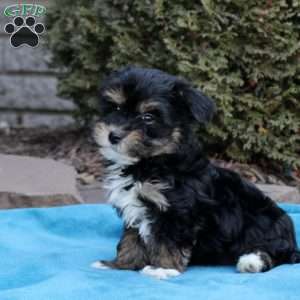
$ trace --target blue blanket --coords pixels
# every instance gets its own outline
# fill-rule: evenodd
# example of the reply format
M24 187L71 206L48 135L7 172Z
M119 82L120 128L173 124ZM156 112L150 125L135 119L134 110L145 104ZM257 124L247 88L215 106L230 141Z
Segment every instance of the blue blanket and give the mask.
M234 267L191 267L183 275L163 281L150 278L133 271L99 270L90 268L90 263L100 258L105 259L112 259L115 255L115 248L121 233L121 222L112 208L106 205L81 205L55 208L41 209L19 209L0 212L0 300L51 300L85 300L160 299L198 299L219 300L223 299L264 300L285 300L300 299L300 265L282 265L266 273L256 274L238 274ZM298 239L300 235L300 205L285 205L284 207L291 215L297 228Z

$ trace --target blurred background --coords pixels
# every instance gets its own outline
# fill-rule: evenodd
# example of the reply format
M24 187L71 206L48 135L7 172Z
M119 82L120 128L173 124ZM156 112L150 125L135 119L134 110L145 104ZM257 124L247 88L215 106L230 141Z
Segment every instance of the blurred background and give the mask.
M159 68L170 73L187 78L215 100L219 111L211 125L206 128L199 128L199 137L204 143L211 158L216 164L235 170L248 179L274 194L278 198L299 199L298 189L300 178L300 2L296 0L235 0L229 1L207 0L198 1L180 0L142 0L138 1L104 0L59 0L19 1L1 0L0 7L1 12L10 4L41 4L47 8L45 17L36 19L46 25L46 32L40 36L39 47L33 48L24 45L14 49L9 43L10 36L2 29L14 19L0 14L0 122L0 153L54 159L75 168L77 186L86 200L95 201L103 200L101 184L102 167L99 155L90 135L90 126L97 113L97 91L103 77L111 71L129 64ZM281 196L287 187L289 196Z

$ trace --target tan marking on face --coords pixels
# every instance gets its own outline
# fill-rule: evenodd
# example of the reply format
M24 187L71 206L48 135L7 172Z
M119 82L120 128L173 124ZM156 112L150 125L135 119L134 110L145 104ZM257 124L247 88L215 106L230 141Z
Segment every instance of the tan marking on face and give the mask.
M126 98L122 89L113 89L109 90L106 90L104 94L108 97L110 101L116 104L120 105L126 102Z
M119 148L120 152L128 155L133 154L137 154L137 149L142 143L143 135L142 137L142 132L138 130L135 130L131 132L124 138L123 139L119 146Z
M134 163L139 160L138 154L140 153L137 140L133 136L125 137L117 144L112 145L109 139L109 134L112 132L117 134L121 137L124 136L124 131L122 127L115 126L110 124L108 125L102 122L96 124L94 131L94 138L96 142L100 147L100 151L103 156L107 159L115 162L122 165L129 165Z
M169 205L169 204L166 198L163 194L162 191L167 190L169 187L166 183L150 181L144 181L146 182L136 184L138 194L147 200L152 202L162 211L166 211Z
M111 125L108 125L102 122L97 122L94 128L94 132L93 133L94 139L98 145L103 146L110 146L111 144L108 139L109 133L114 132L121 132L121 128Z
M175 128L172 133L171 136L171 138L166 138L158 140L160 141L155 141L154 148L154 150L151 156L157 156L163 154L171 154L175 152L177 147L180 142L181 136L182 135L180 130L179 128Z
M151 111L160 107L160 103L159 102L151 101L152 100L149 100L142 102L139 107L138 110L142 113L151 112Z
M96 124L94 128L93 135L94 139L98 145L102 146L108 143L108 135L109 133L108 128L104 123L100 122Z
M123 140L127 142L125 143L131 144L140 143L142 140L142 132L139 130L135 130L131 132L126 136L127 137Z

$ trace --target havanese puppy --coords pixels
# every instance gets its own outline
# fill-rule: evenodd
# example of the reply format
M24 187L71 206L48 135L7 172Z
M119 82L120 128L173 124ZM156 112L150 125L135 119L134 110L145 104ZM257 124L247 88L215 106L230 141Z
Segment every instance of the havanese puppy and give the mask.
M200 91L194 88L186 81L158 70L133 67L128 67L112 73L103 83L100 92L100 107L102 115L94 130L95 139L107 164L106 186L110 192L109 201L124 220L124 230L123 235L117 247L117 257L111 261L100 261L93 263L93 267L139 270L144 274L161 279L179 275L190 265L228 265L235 264L239 272L264 272L279 264L300 262L300 253L297 249L294 228L291 220L287 214L252 184L244 180L237 174L229 170L215 166L206 158L193 129L197 123L207 123L212 117L215 110L214 103Z

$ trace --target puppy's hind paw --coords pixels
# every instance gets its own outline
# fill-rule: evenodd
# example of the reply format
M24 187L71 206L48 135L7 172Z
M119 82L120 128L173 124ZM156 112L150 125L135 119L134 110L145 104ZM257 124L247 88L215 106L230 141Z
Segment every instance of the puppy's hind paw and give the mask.
M249 253L251 254L246 254L241 256L238 261L237 266L237 270L242 273L255 273L262 272L264 268L264 262L259 255L260 254L254 253Z

